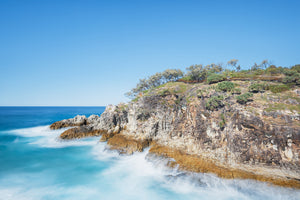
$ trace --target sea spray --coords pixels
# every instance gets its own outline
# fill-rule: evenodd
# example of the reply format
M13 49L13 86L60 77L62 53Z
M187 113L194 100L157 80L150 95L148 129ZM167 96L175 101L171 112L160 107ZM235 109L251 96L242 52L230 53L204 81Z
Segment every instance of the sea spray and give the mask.
M154 188L156 190L167 191L178 199L184 198L193 199L262 199L297 199L300 195L299 191L288 188L284 188L275 186L271 186L266 183L250 180L242 180L236 179L230 180L222 179L212 174L195 173L185 172L179 170L175 168L169 168L166 164L170 161L168 159L157 156L149 155L147 150L143 152L137 152L132 155L118 155L116 151L111 151L106 149L103 144L96 144L102 147L93 149L98 149L97 153L93 152L94 155L103 155L96 158L101 161L106 160L109 156L114 162L109 169L104 171L102 175L107 178L112 187L117 188L130 197L135 198L147 199L148 198L140 194L147 194ZM160 187L156 188L157 184Z
M56 148L61 148L69 146L85 146L94 145L98 142L99 138L100 137L87 138L79 140L80 139L69 140L71 141L65 141L60 139L59 136L61 133L70 128L65 128L58 130L50 130L49 126L39 126L37 127L20 129L8 131L5 132L8 134L16 135L29 138L33 138L35 139L28 143L30 144L37 145L41 147Z
M161 157L149 156L148 151L126 155L119 155L117 151L112 151L106 148L106 143L99 142L100 137L93 137L79 140L61 141L58 136L66 129L52 131L48 126L41 125L29 128L2 130L0 134L0 199L35 199L102 199L165 199L280 199L299 199L300 191L289 188L278 187L255 181L245 180L227 180L219 178L212 174L192 173L184 172L174 168L169 168L165 165L170 161Z

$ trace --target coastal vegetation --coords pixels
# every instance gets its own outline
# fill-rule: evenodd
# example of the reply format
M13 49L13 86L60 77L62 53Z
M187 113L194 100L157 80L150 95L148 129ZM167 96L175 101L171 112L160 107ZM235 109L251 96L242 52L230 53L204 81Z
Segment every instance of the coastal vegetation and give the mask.
M207 65L197 64L187 67L185 72L179 69L168 69L162 72L156 73L148 78L140 79L135 88L125 94L128 98L134 99L152 90L165 86L166 83L173 82L181 82L191 84L196 84L201 83L211 85L218 83L216 89L225 92L232 92L232 94L241 94L240 88L236 88L233 82L236 81L252 82L248 89L248 92L253 93L262 93L268 90L274 93L279 93L287 91L296 86L300 85L300 65L298 64L291 67L285 67L272 65L266 60L264 60L259 64L254 63L251 67L246 68L239 65L237 59L233 59L227 62L227 65L219 64L213 64ZM244 95L238 98L246 97L250 95ZM163 92L167 94L169 92L165 91Z
M238 103L243 104L245 104L250 101L250 98L253 97L253 94L248 92L243 94L242 94L236 97Z
M205 106L206 106L207 109L213 111L213 110L217 110L219 108L223 107L224 105L223 101L224 97L222 96L213 96L209 98Z

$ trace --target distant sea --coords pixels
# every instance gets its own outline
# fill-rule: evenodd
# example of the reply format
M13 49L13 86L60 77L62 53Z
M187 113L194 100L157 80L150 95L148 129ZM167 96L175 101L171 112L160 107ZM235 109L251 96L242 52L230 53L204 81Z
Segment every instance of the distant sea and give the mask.
M51 131L48 126L55 121L73 117L78 114L82 115L101 114L106 107L0 107L0 199L7 200L38 199L53 200L67 199L76 200L92 199L107 200L129 200L142 199L157 200L180 199L184 200L193 199L268 199L300 199L300 191L287 188L272 186L268 184L249 180L229 180L221 179L211 174L205 174L185 173L164 167L163 160L158 158L150 159L146 156L147 151L129 156L120 155L116 152L105 149L106 143L99 143L99 137L95 137L77 140L63 141L57 137L66 129Z

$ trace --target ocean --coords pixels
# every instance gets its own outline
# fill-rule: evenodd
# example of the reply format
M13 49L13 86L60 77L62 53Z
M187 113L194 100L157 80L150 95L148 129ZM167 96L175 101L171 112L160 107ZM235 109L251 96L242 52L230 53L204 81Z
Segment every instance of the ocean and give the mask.
M91 199L108 200L127 200L139 199L160 200L177 199L181 200L196 199L224 199L228 200L235 199L300 199L300 191L288 188L279 187L251 180L228 180L219 178L212 174L187 173L165 167L163 158L148 158L147 151L129 156L119 154L106 149L106 144L99 141L100 137L95 137L77 140L63 141L57 137L66 129L56 130L50 130L49 125L56 121L73 117L78 114L82 115L101 114L106 107L0 107L0 199L7 200L37 200L41 199L48 200L72 199L77 200Z

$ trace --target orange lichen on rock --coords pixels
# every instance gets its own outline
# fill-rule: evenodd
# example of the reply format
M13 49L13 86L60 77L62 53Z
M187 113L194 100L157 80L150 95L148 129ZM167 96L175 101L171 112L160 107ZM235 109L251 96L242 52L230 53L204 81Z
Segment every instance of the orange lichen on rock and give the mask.
M300 189L300 180L292 179L287 178L289 177L283 178L266 176L259 174L254 174L254 173L238 169L227 168L223 166L219 165L215 161L199 157L201 156L187 154L178 150L174 149L164 146L162 146L154 142L152 142L149 152L161 156L171 158L175 160L168 163L168 166L173 167L179 164L179 169L184 170L195 172L208 173L213 173L222 178L232 179L233 178L248 179L252 179L260 181L272 183L272 184L281 186L297 188Z
M87 125L89 124L85 121L81 123L67 123L60 121L58 121L50 125L50 129L55 130L62 128L70 127L74 126L78 126Z
M101 136L99 135L103 134L107 132L104 130L90 130L83 127L77 127L66 130L60 136L61 139L71 139L88 137L95 136Z
M121 134L115 134L113 137L109 138L107 143L110 147L110 149L120 151L120 153L129 154L131 154L135 152L142 152L144 149L145 148L149 146L150 142L149 140L138 140L131 138L125 136Z
M115 135L114 133L103 133L101 137L100 142L106 142L107 141Z

